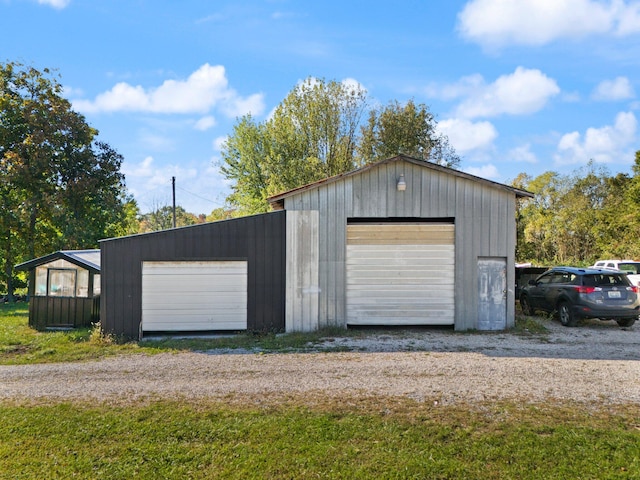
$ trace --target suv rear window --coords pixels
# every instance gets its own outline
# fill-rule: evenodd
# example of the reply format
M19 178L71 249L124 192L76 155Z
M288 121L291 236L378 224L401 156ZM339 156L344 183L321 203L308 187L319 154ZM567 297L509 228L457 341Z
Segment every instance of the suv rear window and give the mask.
M639 274L640 272L640 263L632 263L628 262L630 263L620 263L618 264L618 268L619 270L627 272L631 274Z
M626 277L622 275L602 274L594 274L592 275L585 275L583 278L583 285L593 287L621 286L625 286L630 285Z

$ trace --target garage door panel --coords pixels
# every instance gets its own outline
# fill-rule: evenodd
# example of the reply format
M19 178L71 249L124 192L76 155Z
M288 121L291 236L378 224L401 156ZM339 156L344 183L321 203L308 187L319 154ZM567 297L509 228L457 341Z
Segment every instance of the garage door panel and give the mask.
M176 321L174 317L158 321L155 325L153 330L148 331L177 332L216 331L227 330L239 330L237 326L239 319L215 319L211 321L205 318L194 318L196 319L185 318L180 320L180 329L176 328Z
M215 261L211 262L143 262L143 289L142 302L143 318L142 325L143 331L195 331L218 330L243 330L247 328L247 261Z
M150 275L166 275L166 271L170 271L174 274L184 273L188 275L207 275L211 274L211 265L215 263L215 271L220 273L235 272L242 273L247 271L247 265L246 261L205 261L201 262L197 261L177 261L173 262L144 262L145 274Z
M454 283L450 280L442 280L442 272L425 272L418 269L409 271L409 270L400 272L395 270L391 271L383 269L370 269L365 271L353 272L347 277L347 285L356 288L362 285L383 284L387 281L400 280L409 285L412 280L417 281L422 280L426 282L426 285L446 285L448 286Z
M210 292L212 282L218 285L217 291L226 291L233 292L240 286L247 285L246 276L234 275L203 275L197 276L175 275L170 275L162 276L157 275L150 277L145 277L148 286L153 288L166 289L170 289L176 292Z
M164 294L157 290L147 295L147 300L155 302L165 300L165 301L187 303L192 302L202 304L214 305L221 301L224 302L235 302L245 298L244 289L238 288L234 291L227 291L223 290L219 291L204 291L177 292L169 294L165 293Z
M423 292L417 289L408 290L403 288L389 289L377 288L379 289L361 289L353 292L350 299L352 305L361 304L366 302L374 304L378 302L386 302L396 304L401 300L405 300L409 299L413 304L422 305L423 303L432 304L444 297L446 298L445 303L453 303L453 298L445 295L449 291L444 289L438 290L432 290L428 292Z
M244 297L237 296L230 298L217 297L218 301L210 302L202 302L196 297L190 300L181 298L173 300L165 297L159 297L155 299L150 299L145 303L143 307L146 312L167 310L171 311L180 310L182 315L186 315L188 310L188 312L201 310L209 312L215 312L227 309L237 310L240 303L244 301Z
M396 224L368 225L348 225L347 262L347 323L354 325L450 325L454 323L454 225Z

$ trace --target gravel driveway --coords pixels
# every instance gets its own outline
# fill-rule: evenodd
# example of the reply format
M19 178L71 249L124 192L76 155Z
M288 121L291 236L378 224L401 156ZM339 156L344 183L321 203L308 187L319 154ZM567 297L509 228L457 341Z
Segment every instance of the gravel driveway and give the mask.
M362 339L346 338L331 339L326 345L350 348L349 352L274 354L211 351L198 353L121 356L94 362L16 366L0 366L0 399L29 400L95 400L113 402L128 402L151 398L175 398L264 399L291 396L369 397L373 395L396 396L443 404L511 399L535 402L546 400L571 400L581 402L640 403L640 325L624 330L611 322L588 321L576 328L566 328L548 320L549 333L544 335L517 335L510 333L457 333L446 330L423 330L404 335L393 333L369 335Z

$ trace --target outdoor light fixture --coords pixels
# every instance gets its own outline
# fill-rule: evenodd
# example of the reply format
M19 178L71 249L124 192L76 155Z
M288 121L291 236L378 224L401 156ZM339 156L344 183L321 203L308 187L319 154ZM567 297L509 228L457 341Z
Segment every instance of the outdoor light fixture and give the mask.
M398 179L397 182L397 190L401 192L406 190L407 185L405 181L404 174L401 174Z

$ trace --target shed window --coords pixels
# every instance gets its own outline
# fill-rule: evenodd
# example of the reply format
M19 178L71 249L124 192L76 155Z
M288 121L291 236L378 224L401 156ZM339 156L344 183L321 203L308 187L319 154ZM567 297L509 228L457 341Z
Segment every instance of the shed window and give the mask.
M47 292L47 282L48 268L44 267L37 267L36 270L35 288L34 293L37 296L46 296Z
M49 277L48 296L67 297L74 297L76 289L76 270L49 269Z
M75 297L81 297L86 298L88 297L89 275L88 270L82 270L78 269L76 277L76 292Z
M93 281L93 296L96 297L100 295L101 291L100 274L94 274Z

